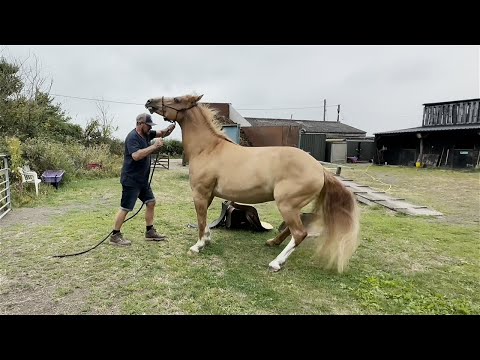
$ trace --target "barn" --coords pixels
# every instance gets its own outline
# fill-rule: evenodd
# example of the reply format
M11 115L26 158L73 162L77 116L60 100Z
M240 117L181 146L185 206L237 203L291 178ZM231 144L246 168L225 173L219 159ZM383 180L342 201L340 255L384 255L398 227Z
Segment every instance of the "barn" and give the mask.
M372 159L375 152L374 139L366 137L366 132L343 123L336 121L299 120L285 119L242 117L233 107L230 103L205 103L218 111L218 119L223 126L223 131L234 141L244 146L292 146L301 148L320 161L344 163L349 159L355 159L355 161L368 161Z
M261 141L261 146L272 145L277 145L274 140L278 138L272 135L276 132L282 131L283 138L289 138L293 139L285 144L289 146L293 141L294 145L308 152L319 161L324 161L336 163L343 163L350 159L355 159L355 161L367 161L373 158L374 150L374 139L366 137L366 132L338 121L296 120L265 118L255 118L247 117L244 119L252 125L246 132L252 140L258 138L254 143ZM284 135L289 133L289 137Z
M375 133L375 143L376 151L374 161L378 164L384 164L429 167L458 168L472 168L480 166L480 116L479 112L480 98L444 102L428 103L423 104L424 108L422 126L418 127Z

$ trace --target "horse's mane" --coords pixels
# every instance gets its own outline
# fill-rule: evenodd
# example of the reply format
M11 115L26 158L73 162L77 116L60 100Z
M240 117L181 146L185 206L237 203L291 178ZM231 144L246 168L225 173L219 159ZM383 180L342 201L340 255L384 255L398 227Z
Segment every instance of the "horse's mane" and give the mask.
M198 103L198 107L202 114L205 120L206 124L213 134L229 142L234 142L229 138L227 137L221 129L222 125L218 119L218 110L211 108L208 104L202 103Z

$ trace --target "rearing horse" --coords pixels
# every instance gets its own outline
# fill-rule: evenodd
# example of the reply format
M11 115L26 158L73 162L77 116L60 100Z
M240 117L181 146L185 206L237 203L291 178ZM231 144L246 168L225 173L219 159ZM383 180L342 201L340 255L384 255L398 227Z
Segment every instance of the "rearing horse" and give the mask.
M159 114L171 122L178 122L182 131L182 140L185 154L189 162L189 176L198 221L199 239L189 250L196 254L211 242L211 232L207 222L207 211L214 197L249 204L275 201L287 227L276 237L267 241L267 245L280 245L291 233L292 239L283 250L269 265L271 270L278 271L292 253L308 235L316 237L317 253L324 268L333 268L342 273L359 243L359 216L355 196L314 158L298 148L277 146L269 147L244 147L234 143L221 131L216 119L216 112L204 104L198 103L202 96L187 95L172 98L162 97L149 99L145 105L150 112ZM301 219L301 209L314 201L313 211L316 225L320 224L323 231L318 234L308 234Z

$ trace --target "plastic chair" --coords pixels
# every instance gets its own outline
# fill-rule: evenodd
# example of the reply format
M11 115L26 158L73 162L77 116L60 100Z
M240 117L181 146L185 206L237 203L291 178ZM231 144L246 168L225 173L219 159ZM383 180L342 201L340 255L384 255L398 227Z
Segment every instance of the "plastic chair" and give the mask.
M39 184L42 180L38 178L37 173L34 171L30 170L28 166L24 166L24 168L20 168L20 167L17 168L21 176L22 180L22 185L25 183L31 183L35 185L36 194L38 197L38 188Z

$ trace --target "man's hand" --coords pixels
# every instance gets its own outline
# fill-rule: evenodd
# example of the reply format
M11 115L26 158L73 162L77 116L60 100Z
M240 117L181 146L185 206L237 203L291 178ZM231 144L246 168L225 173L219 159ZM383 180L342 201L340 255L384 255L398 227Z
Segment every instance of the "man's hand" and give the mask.
M165 129L162 131L164 132L163 137L167 137L168 136L172 133L175 128L175 123L173 123L170 125Z
M153 145L155 148L155 152L160 150L163 147L164 143L162 139L163 138L158 138L154 141Z
M159 153L164 144L162 138L157 138L152 140L152 142L150 146L146 148L138 150L132 154L132 157L134 161L138 161L142 159L151 154L154 154Z

